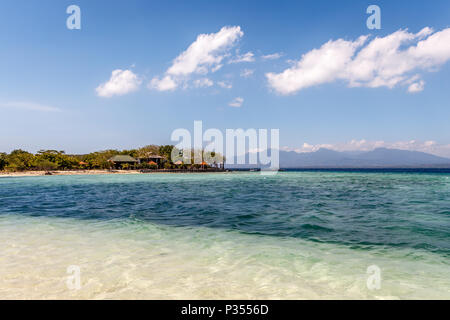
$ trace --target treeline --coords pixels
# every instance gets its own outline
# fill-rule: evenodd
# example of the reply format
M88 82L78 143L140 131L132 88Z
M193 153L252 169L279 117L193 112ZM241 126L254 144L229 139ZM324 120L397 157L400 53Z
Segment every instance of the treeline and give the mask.
M170 145L160 146L150 145L139 149L123 150L110 150L95 152L83 155L67 155L64 151L50 150L41 150L35 154L21 150L13 150L10 154L4 153L0 153L0 171L7 171L11 172L20 171L43 170L47 171L56 170L98 169L109 169L113 168L113 164L107 160L116 155L129 155L135 158L144 158L151 154L163 157L161 167L169 169L177 167L171 162L171 154L174 147ZM143 163L135 166L136 169L143 169L148 168L148 163Z

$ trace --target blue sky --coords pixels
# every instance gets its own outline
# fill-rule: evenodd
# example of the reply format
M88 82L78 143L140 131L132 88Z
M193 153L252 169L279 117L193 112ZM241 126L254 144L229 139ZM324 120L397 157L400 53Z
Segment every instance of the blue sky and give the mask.
M30 1L2 1L0 13L0 124L0 151L10 151L17 148L33 151L50 148L80 153L112 148L129 148L152 144L169 144L172 131L178 128L193 129L193 120L202 120L204 128L280 128L280 144L287 150L311 151L323 146L338 150L351 149L366 149L383 146L425 151L450 157L450 89L450 43L445 41L450 23L450 4L445 1L240 1ZM402 55L387 55L384 60L374 60L376 72L385 78L361 78L362 63L355 57L376 38L387 37L402 29L398 37L413 38L407 41L399 40L399 50L405 50L421 41L427 41L433 52L416 50L404 59ZM201 62L192 62L197 68L193 71L174 72L174 58L181 57L202 33L218 38L223 27L234 37L225 47L214 51ZM329 40L336 59L350 47L355 46L350 58L332 70L316 69L326 64L320 54L302 62L302 56L323 47ZM81 7L81 30L70 30L66 28L67 8L71 3ZM381 8L381 30L368 30L366 8L374 3ZM125 87L100 90L110 79L114 70L127 71L119 84ZM162 91L157 82L167 76L176 83L175 88ZM397 66L407 60L412 66L404 72L398 71ZM356 42L364 35L370 36L361 45ZM181 58L178 69L188 66ZM390 50L380 44L383 55ZM387 68L396 69L393 77ZM200 43L197 50L204 52ZM420 33L426 27L433 29ZM251 60L233 63L237 60Z

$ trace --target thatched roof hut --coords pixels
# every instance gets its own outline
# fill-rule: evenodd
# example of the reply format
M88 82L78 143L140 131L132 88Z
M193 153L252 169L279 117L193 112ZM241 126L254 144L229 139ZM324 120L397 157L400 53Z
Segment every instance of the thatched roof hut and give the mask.
M138 160L128 155L117 155L112 157L109 160L107 160L116 164L120 164L124 163L135 164L139 162Z

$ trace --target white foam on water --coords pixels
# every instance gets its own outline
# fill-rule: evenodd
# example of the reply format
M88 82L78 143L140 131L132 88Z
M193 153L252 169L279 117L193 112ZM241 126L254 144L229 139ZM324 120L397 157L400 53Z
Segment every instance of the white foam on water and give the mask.
M171 227L136 221L96 221L43 217L6 216L0 216L0 299L252 299L450 299L450 270L448 258L422 251L390 248L354 249L334 244L313 242L300 239L252 235L226 230L195 227ZM377 290L368 290L366 283L368 275L366 271L369 265L377 265L381 270L381 288ZM81 287L78 291L67 288L67 267L71 265L80 266Z

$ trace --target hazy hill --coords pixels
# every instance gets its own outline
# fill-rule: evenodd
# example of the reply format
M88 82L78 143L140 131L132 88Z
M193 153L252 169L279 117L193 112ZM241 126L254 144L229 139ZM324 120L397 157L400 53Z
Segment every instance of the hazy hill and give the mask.
M332 167L339 168L343 167L356 168L387 167L450 167L450 159L437 156L421 152L382 148L378 148L372 151L362 152L340 152L322 148L315 152L303 153L280 151L280 168L301 168L312 167L316 168L325 167ZM228 168L239 168L260 167L259 165L229 165Z

